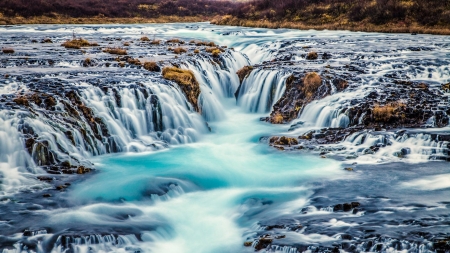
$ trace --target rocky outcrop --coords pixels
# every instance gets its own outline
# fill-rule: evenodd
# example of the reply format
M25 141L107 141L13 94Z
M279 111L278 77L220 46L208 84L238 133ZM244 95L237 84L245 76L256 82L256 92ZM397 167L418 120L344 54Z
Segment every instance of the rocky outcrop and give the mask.
M200 105L199 107L198 99L200 95L200 86L194 75L194 73L190 70L181 69L177 67L166 67L162 69L162 74L164 78L175 82L178 84L186 96L187 99L192 105L197 112L201 112Z

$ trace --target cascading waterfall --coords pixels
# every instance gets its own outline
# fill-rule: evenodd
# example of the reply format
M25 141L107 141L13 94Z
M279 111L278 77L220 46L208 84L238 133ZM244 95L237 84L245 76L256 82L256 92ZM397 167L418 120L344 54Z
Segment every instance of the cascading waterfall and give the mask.
M285 90L285 83L290 74L290 73L281 72L276 70L267 70L257 69L252 71L248 77L244 79L237 96L237 104L250 112L265 113L270 112L273 106L283 94Z
M363 98L367 91L357 90L358 91L344 92L333 94L322 99L313 101L306 106L305 107L298 116L298 119L293 123L300 122L304 122L305 126L319 127L344 128L348 127L350 123L350 119L345 113L348 108L352 106L352 101Z
M221 54L221 57L214 62L212 58L200 55L196 57L193 61L189 61L185 63L185 67L193 71L200 84L201 93L200 96L199 101L203 117L208 121L213 121L223 119L224 115L223 99L232 97L237 89L239 84L239 80L236 74L237 71L244 66L249 64L249 60L242 54L234 51L228 51Z
M0 165L2 176L2 191L15 188L26 181L22 173L44 173L38 166L45 166L58 162L67 161L71 164L75 163L90 165L86 161L89 157L114 152L138 152L163 148L168 144L174 145L193 142L199 139L201 133L208 132L207 127L201 116L194 112L177 86L150 79L139 87L124 84L114 89L110 89L106 92L99 88L86 83L82 84L79 93L82 104L92 109L92 119L68 117L69 111L73 110L72 102L60 96L54 110L59 114L51 114L35 105L33 113L29 112L2 110L0 116L0 136L6 140L11 140L0 144ZM31 155L26 151L24 143L32 138L33 142L30 147ZM89 121L98 121L102 123L87 128ZM24 134L30 136L37 136L25 140Z
M0 234L0 243L8 243L2 253L35 252L41 253L134 252L221 253L254 251L261 238L267 239L260 251L293 253L330 252L339 247L340 252L392 252L431 253L434 249L421 232L419 240L410 233L423 223L434 235L444 230L448 219L434 219L448 213L444 191L418 191L409 171L391 169L388 181L385 171L365 167L360 162L395 158L417 161L433 156L448 155L449 137L415 132L360 132L351 135L344 141L327 150L326 144L316 146L317 150L354 153L352 170L343 170L344 162L288 151L282 152L259 143L260 137L279 135L280 130L289 127L258 122L258 118L266 116L284 92L288 71L255 68L240 86L236 71L244 66L268 60L279 51L287 55L292 52L282 47L295 43L332 51L331 70L340 56L349 59L347 46L356 47L361 43L376 44L384 35L360 35L348 32L303 32L276 30L262 34L255 33L253 38L241 38L229 43L250 56L228 49L215 58L206 53L178 55L176 59L162 47L146 44L138 40L143 31L153 31L158 34L201 36L226 39L220 30L235 29L200 24L192 31L184 24L150 25L82 27L81 31L98 36L119 36L136 41L129 48L130 57L166 59L174 65L193 71L200 85L199 105L202 114L195 113L178 84L162 79L160 75L130 64L123 68L105 66L111 59L98 60L101 64L87 68L80 67L81 54L61 65L69 66L71 71L44 77L18 65L7 65L31 75L25 80L44 79L37 87L55 98L55 105L11 103L0 111L0 138L14 141L8 144L0 143L0 170L2 174L2 193L35 177L41 164L51 171L51 160L66 161L83 164L87 158L96 164L98 173L77 182L68 180L70 187L61 190L57 187L73 176L56 176L46 190L52 196L44 198L43 192L18 194L16 198L0 198L0 206L9 208L0 220L0 227L6 236ZM282 134L298 136L308 129L329 127L343 128L363 118L351 119L346 115L348 110L376 88L366 78L361 85L347 75L345 79L351 83L349 89L337 94L331 85L331 95L305 106L294 123L303 121L305 126ZM29 90L11 80L11 84L0 87L0 92L14 90L11 96L30 95ZM358 201L358 207L348 211L335 211L336 204ZM407 238L411 236L411 242L385 239L385 231ZM47 83L50 79L66 79L75 83L52 86ZM286 36L289 41L272 43L275 32ZM82 81L98 74L108 76L98 82ZM173 145L196 142L158 152L133 153L157 150ZM29 205L16 199L29 200L29 195L37 199ZM72 29L57 29L56 33L71 34ZM130 154L98 156L114 152L134 152ZM437 189L448 189L448 182L441 182ZM405 212L413 213L414 220L408 221ZM413 186L406 190L402 188L405 181ZM304 64L317 66L320 59ZM419 197L433 196L432 200L423 201ZM435 175L432 168L420 171ZM214 132L201 139L209 130L208 124ZM417 75L426 78L425 70ZM295 56L293 61L305 59ZM72 95L61 95L70 90ZM65 57L79 51L70 51Z
M33 180L28 179L26 175L32 173L39 173L43 171L37 167L30 155L24 148L22 143L24 142L22 135L18 130L24 122L24 121L28 116L26 112L16 111L0 110L0 140L10 140L8 141L0 141L0 195L16 192L18 190L23 186L29 186L34 184Z
M374 160L381 162L388 161L394 158L400 158L410 162L422 162L429 159L439 159L448 155L450 145L450 141L445 141L439 140L439 134L409 133L389 133L391 132L381 133L363 132L361 133L355 133L351 135L341 144L347 148L346 154L347 152L356 156L360 156L358 160L371 162ZM378 148L382 147L379 151L375 152L373 150L374 147Z

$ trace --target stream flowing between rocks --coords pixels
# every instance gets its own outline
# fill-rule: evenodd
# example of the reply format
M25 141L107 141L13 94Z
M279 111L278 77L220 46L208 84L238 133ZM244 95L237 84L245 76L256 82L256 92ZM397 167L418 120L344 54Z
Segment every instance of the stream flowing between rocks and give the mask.
M13 54L0 54L0 241L1 252L172 252L176 253L275 252L450 252L450 157L449 98L445 84L450 82L450 40L448 36L366 33L342 31L300 31L284 29L275 30L219 26L202 23L183 24L115 25L34 25L0 27L1 46L15 49ZM164 79L159 71L147 71L133 60L157 62L161 66L174 66L192 71L199 84L198 111L178 84ZM366 115L369 104L392 103L420 106L420 118L415 110L403 117L412 120L403 125L387 122L373 128ZM318 72L323 78L315 97L302 105L286 103L294 93L290 80L308 72ZM60 45L74 35L99 45L78 49L66 49ZM199 41L213 42L222 49L219 56L212 56ZM101 51L106 48L126 48L128 56L112 55ZM285 124L273 124L273 110L283 113ZM236 72L249 64L254 68L240 81ZM310 51L318 51L320 58L311 61L305 58ZM186 54L176 55L168 47L187 49Z

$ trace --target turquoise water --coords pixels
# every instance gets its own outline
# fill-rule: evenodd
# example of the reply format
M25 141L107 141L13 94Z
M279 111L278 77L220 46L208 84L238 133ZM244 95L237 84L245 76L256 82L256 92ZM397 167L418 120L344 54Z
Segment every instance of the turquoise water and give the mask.
M275 132L278 127L259 121L259 115L245 113L239 108L233 105L233 101L227 101L227 119L210 125L212 132L204 136L200 142L176 147L159 152L142 154L126 154L100 157L95 162L99 173L76 186L71 192L71 198L85 205L79 210L73 210L56 215L60 222L75 221L87 224L117 225L119 221L112 219L119 213L132 213L133 218L123 221L123 226L157 226L155 231L143 231L142 241L138 245L153 252L235 252L244 250L243 243L248 235L256 228L259 220L271 218L297 212L307 203L307 199L313 193L309 190L311 182L326 178L337 178L342 173L338 162L297 153L281 152L259 142L259 138Z

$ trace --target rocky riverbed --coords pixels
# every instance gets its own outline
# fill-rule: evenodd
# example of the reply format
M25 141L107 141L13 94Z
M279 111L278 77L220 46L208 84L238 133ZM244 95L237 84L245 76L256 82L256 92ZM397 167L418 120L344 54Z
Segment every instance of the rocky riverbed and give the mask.
M4 252L201 252L406 252L449 252L449 230L448 169L450 137L449 119L450 41L444 36L381 34L254 29L216 26L199 24L76 26L24 26L0 27L3 41L0 57L0 249Z

